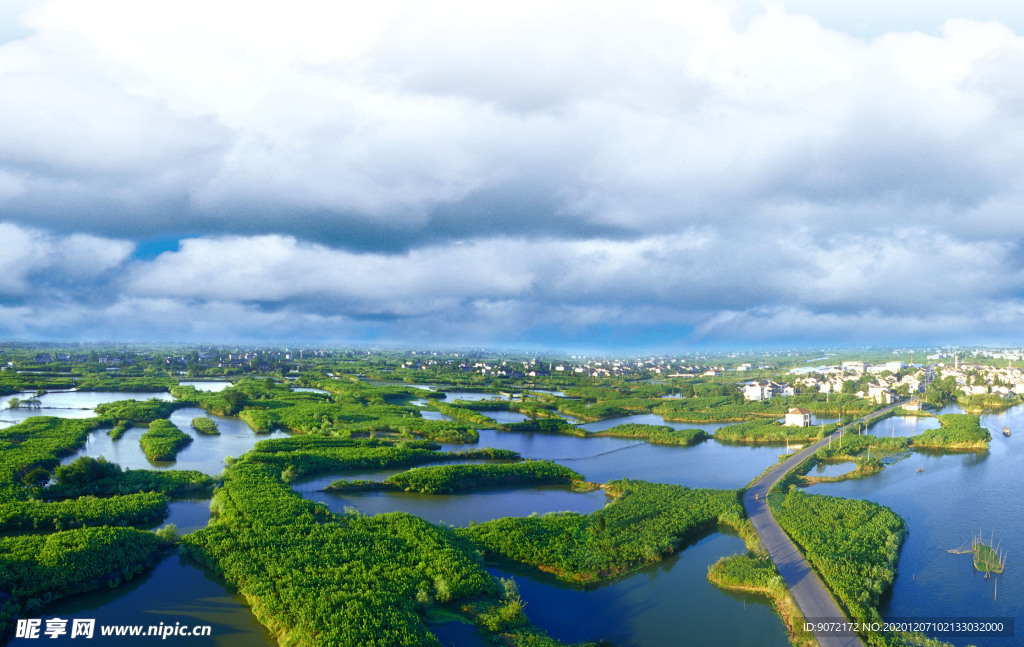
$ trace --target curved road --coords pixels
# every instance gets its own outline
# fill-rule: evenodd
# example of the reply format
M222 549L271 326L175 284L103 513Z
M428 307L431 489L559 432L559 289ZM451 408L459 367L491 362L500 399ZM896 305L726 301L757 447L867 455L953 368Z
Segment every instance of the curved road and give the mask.
M828 619L837 622L847 621L846 616L814 571L773 517L766 503L766 495L783 477L823 446L828 444L830 436L838 440L839 434L847 432L850 427L905 403L900 403L887 406L842 427L823 439L805 448L778 465L753 484L744 494L743 503L757 533L790 590L796 603L805 618ZM864 647L863 643L857 636L843 636L814 632L815 638L821 647Z

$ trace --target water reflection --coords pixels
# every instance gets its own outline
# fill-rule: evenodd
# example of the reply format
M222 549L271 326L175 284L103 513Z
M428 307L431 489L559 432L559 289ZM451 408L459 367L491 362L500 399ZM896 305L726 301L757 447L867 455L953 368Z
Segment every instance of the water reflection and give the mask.
M47 606L42 619L55 618L95 618L97 628L92 639L84 644L116 647L128 644L193 645L212 645L218 647L248 647L256 645L277 646L277 641L258 622L243 599L230 591L224 582L215 578L184 558L174 555L163 560L152 570L115 589L105 589L74 595ZM212 625L211 636L201 638L169 636L166 640L140 639L131 640L124 637L101 637L98 628L103 625L156 625L165 624ZM83 640L65 637L55 640L13 639L10 644L27 647L41 643L76 645Z
M335 493L331 492L305 492L307 498L327 505L333 512L341 513L349 505L368 515L398 511L407 512L431 522L465 527L472 522L483 522L503 517L516 517L562 511L571 511L586 514L600 509L611 500L602 490L584 493L574 492L568 485L549 485L524 488L487 490L449 495L432 495L406 492L384 491Z
M81 456L104 457L109 461L130 469L187 469L198 470L210 475L220 474L224 468L224 459L228 456L239 456L250 450L258 442L263 439L289 437L287 433L278 431L270 434L255 434L244 421L235 417L225 417L209 414L198 408L191 407L175 410L169 420L194 440L179 452L175 461L149 461L139 445L139 438L146 432L146 427L132 427L118 440L112 440L105 429L96 430L88 436L86 444L78 451L62 460L62 464L66 464ZM220 434L212 436L198 433L191 426L191 420L196 417L209 417L217 423Z
M787 634L765 598L741 594L727 594L715 588L706 578L707 568L721 556L745 552L742 542L737 537L716 533L698 539L693 545L661 562L629 576L594 587L583 588L564 583L530 570L503 567L487 569L496 577L512 577L516 580L530 619L553 637L566 642L607 640L625 647L661 647L667 645L757 645L782 647L788 644Z

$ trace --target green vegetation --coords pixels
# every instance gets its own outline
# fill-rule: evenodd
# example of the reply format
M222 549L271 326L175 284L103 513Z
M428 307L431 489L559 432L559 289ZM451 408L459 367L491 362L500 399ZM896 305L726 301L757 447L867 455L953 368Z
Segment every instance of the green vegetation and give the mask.
M72 530L46 535L31 535L12 537L0 537L0 589L10 596L0 602L0 637L11 632L16 616L40 614L45 604L68 594L116 585L130 579L159 560L163 543L154 533L127 528L102 527Z
M519 463L494 465L482 464L432 466L416 468L387 477L384 482L405 490L431 494L449 494L458 491L488 487L502 487L562 483L583 480L582 476L571 469L549 461L527 461Z
M840 426L836 423L823 426L811 427L805 427L785 426L775 421L756 420L748 422L720 427L715 431L714 436L717 440L724 442L741 443L809 442L820 440Z
M676 430L666 425L657 425L635 424L630 423L616 426L606 430L589 434L591 436L600 436L643 439L653 444L658 444L684 446L692 445L708 438L707 433L700 429L688 429Z
M107 432L112 440L119 440L128 429L132 428L133 424L129 421L120 421Z
M84 376L77 380L76 387L79 391L108 391L132 393L147 392L167 392L173 387L177 385L177 380L172 378L151 376L146 377L114 376L99 374L92 374Z
M56 483L44 489L41 494L48 499L65 499L89 495L106 496L144 492L157 492L170 496L207 496L211 494L215 483L212 478L198 471L170 470L123 470L119 465L107 462L104 458L81 457L68 464L57 467L54 473Z
M111 422L126 421L136 423L149 423L155 420L168 417L172 412L184 405L179 402L171 402L154 399L143 401L125 400L102 404L98 405L95 409L96 414L101 420Z
M738 392L726 396L689 398L677 400L663 400L652 411L663 416L667 421L700 423L705 422L737 422L780 417L791 407L802 407L821 417L838 417L846 415L863 416L877 407L874 403L850 395L836 394L828 398L821 394L813 393L753 402L744 402Z
M709 580L721 587L763 593L772 597L786 591L785 583L770 559L760 558L746 554L720 558L716 563L709 567L708 576Z
M768 502L777 521L799 547L815 570L822 578L851 619L861 622L881 622L877 608L880 598L893 582L900 547L906 532L905 522L890 509L872 502L819 495L809 495L794 489L787 494L773 493L768 496Z
M365 455L360 459L383 464L403 456L388 453L399 448L387 445L333 446L316 442L282 443L263 441L263 451L247 455L226 470L224 486L213 496L214 517L207 528L182 538L182 550L227 579L246 597L258 619L279 637L280 643L297 646L352 645L375 647L439 645L419 615L428 607L477 600L478 622L487 630L536 632L520 628L523 620L475 558L471 546L453 531L400 512L369 517L356 514L336 515L296 494L282 479L279 462L262 462L279 455L299 444L312 453L340 450L377 451L387 456L376 461Z
M985 543L977 542L972 548L973 561L975 569L981 572L990 573L1002 573L1004 569L1003 563L995 549Z
M939 417L940 428L926 431L916 436L912 437L911 441L914 447L962 450L980 450L987 449L991 440L991 435L987 429L980 427L979 416L967 414L946 414Z
M901 437L881 437L868 434L858 434L850 432L843 433L841 441L838 437L832 439L830 444L818 449L815 455L822 460L850 460L855 461L867 453L869 449L876 454L886 452L891 453L903 451L909 448L911 440Z
M709 581L723 589L764 595L772 600L789 633L791 642L796 645L818 645L811 634L803 630L804 618L792 597L787 586L770 558L748 554L723 557L709 567L707 576Z
M632 480L621 480L608 484L608 491L617 498L604 508L588 515L561 513L521 518L503 518L472 526L459 532L479 546L490 556L518 561L571 581L588 582L614 577L662 559L664 555L674 552L683 540L719 522L739 523L744 514L736 492L697 489Z
M153 491L105 498L86 496L70 500L48 502L32 499L3 501L0 505L0 530L59 530L91 526L123 526L156 522L167 515L168 498L164 495Z
M585 437L589 435L586 431L575 426L560 418L544 418L514 423L501 425L501 429L506 431L523 432L533 432L559 434L580 437Z
M431 406L441 413L454 419L463 421L482 428L491 428L495 426L495 422L490 418L470 409L450 404L442 403L436 400L430 400Z
M148 431L140 437L140 445L149 460L154 461L170 461L175 459L178 452L185 446L192 442L193 438L180 430L168 420L156 420L151 423Z
M192 419L191 425L197 432L208 435L219 435L219 430L215 421L206 417L197 417Z

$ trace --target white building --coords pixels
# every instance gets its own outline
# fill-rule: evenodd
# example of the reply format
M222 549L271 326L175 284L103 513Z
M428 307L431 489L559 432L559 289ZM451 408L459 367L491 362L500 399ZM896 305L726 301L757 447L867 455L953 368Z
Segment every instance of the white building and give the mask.
M890 404L893 400L893 395L888 386L869 386L867 397L881 404Z
M785 415L785 426L808 427L811 425L811 411L800 407L793 408L790 408Z

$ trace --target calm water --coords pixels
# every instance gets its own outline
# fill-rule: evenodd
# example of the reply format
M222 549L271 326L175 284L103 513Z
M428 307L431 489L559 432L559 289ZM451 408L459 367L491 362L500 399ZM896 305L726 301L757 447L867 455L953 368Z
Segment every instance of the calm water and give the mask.
M415 493L379 491L346 493L316 492L305 492L306 498L325 504L334 512L342 513L347 505L369 515L398 511L407 512L434 523L465 526L472 522L482 522L504 517L516 517L560 511L572 511L587 514L603 507L611 500L600 490L585 493L573 492L568 485L550 485L526 488L504 489L449 495L432 495Z
M587 589L566 584L533 572L503 568L488 569L495 577L513 577L526 604L525 611L532 621L555 638L568 642L608 640L622 647L645 647L725 645L742 645L746 647L783 647L789 644L782 624L763 597L723 592L706 580L707 568L721 557L745 551L742 541L734 536L715 533L704 537L674 556L625 578Z
M378 482L383 482L388 476L405 471L406 467L376 470L354 470L323 473L297 479L291 483L292 489L301 493L313 492L321 490L335 481L342 479L351 481L362 480ZM421 466L427 467L456 464L464 465L469 464L506 464L512 461L485 459L471 459L467 460L450 460L428 463Z
M142 393L65 391L47 393L37 398L41 403L41 408L29 408L9 409L9 400L14 397L24 400L34 396L34 392L17 394L0 398L0 428L17 424L32 416L49 416L80 419L94 417L94 407L100 404L123 400L145 400L153 398L161 400L170 401L174 399L168 392L146 392Z
M596 432L606 430L622 424L639 424L668 426L674 429L701 429L710 434L723 425L722 423L699 424L672 422L666 421L662 416L655 414L642 414L608 419L600 421L577 425L588 432Z
M46 607L43 626L46 618L79 619L95 619L97 627L93 639L67 638L53 640L43 635L38 639L15 639L9 644L27 647L40 644L77 644L111 646L138 645L211 645L223 647L277 646L276 642L254 617L244 599L230 592L225 584L182 557L172 555L159 563L152 571L138 575L133 580L114 589L102 589L65 598ZM161 622L172 625L178 621L183 625L212 625L211 637L169 637L165 640L150 638L100 637L100 625L157 625Z
M650 481L701 487L728 489L742 487L766 468L776 462L784 447L729 445L708 441L684 448L650 444L646 442L628 439L600 437L581 438L542 433L503 432L495 430L480 430L479 446L511 449L528 458L553 460L582 474L589 480L602 483L621 478L640 478ZM451 451L465 446L445 445Z
M216 392L220 392L233 385L230 381L199 380L201 381L185 381L179 382L179 385L184 386L193 386L197 391Z
M1001 414L982 416L982 425L994 432L989 453L938 455L915 452L907 459L889 466L881 473L864 479L813 486L811 492L871 500L890 507L907 521L910 531L901 550L898 574L891 595L882 608L883 616L939 617L944 616L1012 616L1024 609L1024 572L1019 561L1024 552L1024 535L1020 534L1024 505L1024 409L1018 407ZM1008 555L1006 572L988 579L973 569L971 556L950 554L946 551L970 544L971 535L980 532L987 538L992 534ZM942 638L957 645L993 646L1024 643L1020 626L1015 639ZM1008 439L1000 433L1004 425L1018 432Z
M329 394L329 391L321 389L308 387L292 387L290 391L297 392L319 393L322 394Z
M436 411L427 410L419 411L420 417L426 420L452 420L451 417Z
M448 623L428 625L430 629L445 647L493 647L493 643L486 640L478 631L475 626L459 622L446 622Z
M180 536L206 527L209 523L211 516L210 499L176 499L169 502L167 518L149 525L136 526L143 529L157 529L165 525L173 523L177 528Z
M808 472L807 476L822 477L833 477L842 475L856 469L856 463L852 462L843 462L839 463L818 463Z
M879 437L908 437L920 434L927 430L940 427L938 418L934 417L900 416L893 416L874 425L866 432ZM951 410L943 409L941 413L959 413L959 409Z
M445 391L446 397L442 402L454 402L455 400L474 401L479 401L495 399L502 400L506 399L498 394L492 393L461 391Z
M62 464L67 464L80 456L103 457L126 468L137 469L184 469L198 470L210 475L220 474L224 468L224 458L228 456L239 456L250 450L258 441L270 438L289 437L287 433L278 431L270 434L255 434L243 420L233 417L224 417L208 414L201 409L189 407L177 410L170 417L171 422L184 432L192 437L193 441L178 453L176 461L149 461L139 445L139 439L147 429L143 427L132 427L119 440L113 441L103 428L90 434L85 445L76 453L62 460ZM216 421L221 435L210 436L198 433L191 426L191 420L197 417L207 417Z
M518 412L504 411L483 411L482 414L492 419L499 424L510 424L523 422L527 419L526 415Z

